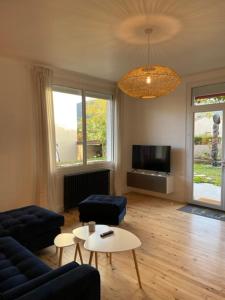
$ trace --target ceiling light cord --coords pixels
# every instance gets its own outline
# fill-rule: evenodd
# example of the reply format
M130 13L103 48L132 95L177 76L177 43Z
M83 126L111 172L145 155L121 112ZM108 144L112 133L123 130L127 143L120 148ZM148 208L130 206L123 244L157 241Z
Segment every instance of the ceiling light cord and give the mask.
M152 29L151 28L147 28L145 31L145 32L147 35L147 68L150 69L150 54L151 56L150 49L151 51L150 46L150 36L152 32Z
M148 64L148 68L150 68L150 33L148 33L148 54L147 52L148 57L147 60Z

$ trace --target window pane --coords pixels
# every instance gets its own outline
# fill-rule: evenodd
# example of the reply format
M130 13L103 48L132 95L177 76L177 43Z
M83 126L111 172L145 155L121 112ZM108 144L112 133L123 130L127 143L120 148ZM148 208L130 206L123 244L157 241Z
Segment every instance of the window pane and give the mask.
M67 92L56 90L53 93L53 98L54 116L55 124L56 146L56 161L57 165L80 164L83 162L83 142L82 119L82 97L80 91Z
M95 96L91 97L89 95L86 99L86 121L87 143L87 162L100 161L107 161L111 160L111 101L108 99L100 98Z
M194 152L193 185L193 196L195 200L205 203L219 205L221 200L221 188L222 170L221 166L222 154L223 120L223 111L209 111L207 112L196 112L194 115Z
M197 106L202 105L214 104L225 103L225 83L217 83L219 84L214 84L203 86L193 88L192 91L193 104Z

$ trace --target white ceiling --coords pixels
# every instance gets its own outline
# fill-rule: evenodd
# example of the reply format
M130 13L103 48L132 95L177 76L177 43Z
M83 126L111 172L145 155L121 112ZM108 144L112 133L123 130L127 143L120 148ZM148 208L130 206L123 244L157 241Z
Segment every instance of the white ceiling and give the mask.
M143 30L148 27L153 27L151 53L152 63L157 64L167 65L175 69L180 75L185 75L225 66L225 0L0 0L0 55L17 57L99 77L116 81L128 70L146 63L146 38Z

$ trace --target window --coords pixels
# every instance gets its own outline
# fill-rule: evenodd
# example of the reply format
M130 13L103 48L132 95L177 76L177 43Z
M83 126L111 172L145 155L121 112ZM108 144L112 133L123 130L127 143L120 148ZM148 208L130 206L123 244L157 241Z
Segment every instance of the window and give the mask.
M71 91L67 91L53 90L53 100L54 114L55 126L56 148L56 162L58 165L71 164L81 164L83 161L83 146L82 117L82 99L81 92L75 90Z
M101 161L112 161L112 97L105 95L101 95L89 92L83 92L80 90L70 89L59 87L53 87L53 105L55 125L56 149L56 162L58 166L63 166L89 164Z
M111 129L112 131L111 124L112 124L111 119L111 109L110 100L103 97L98 97L87 93L86 98L86 127L87 149L87 159L88 163L95 161L103 160L104 161L111 161Z
M189 192L189 201L199 205L202 205L207 207L224 208L225 207L224 196L224 183L225 169L223 168L224 154L224 126L225 104L225 83L219 82L192 88L192 104L187 111L187 152L189 153L187 156L187 169Z
M198 87L193 88L192 91L192 99L194 106L206 105L211 104L216 104L225 103L225 83L217 83L219 84L214 84Z

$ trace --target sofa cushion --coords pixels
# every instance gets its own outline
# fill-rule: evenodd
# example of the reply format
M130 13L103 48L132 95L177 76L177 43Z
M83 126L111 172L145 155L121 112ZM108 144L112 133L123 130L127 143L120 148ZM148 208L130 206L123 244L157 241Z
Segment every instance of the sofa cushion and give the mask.
M10 237L1 237L0 240L0 293L6 292L8 290L24 283L39 276L51 271L49 267L42 262L28 250L19 244L17 241Z
M71 270L75 270L80 265L75 262L71 262L71 263L65 265L57 269L53 270L31 280L13 288L4 293L4 295L5 299L10 300L16 299L21 296L32 291L42 285L55 279Z
M4 212L0 213L0 236L11 236L20 241L31 239L34 235L39 235L46 231L46 228L49 232L52 229L57 228L64 225L64 217L56 213L40 207L32 205L33 206L28 206L17 209Z
M54 244L54 240L57 235L61 233L61 229L59 228L55 228L54 230L48 231L46 228L46 231L38 235L33 236L32 238L27 238L26 236L23 240L22 238L18 240L23 246L27 248L31 251L34 252L49 246Z

